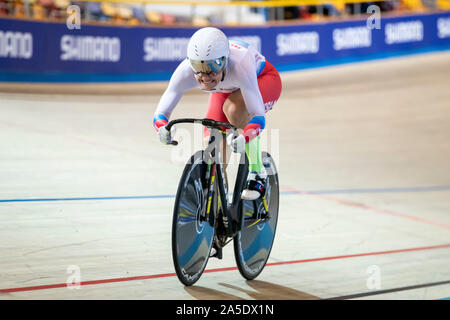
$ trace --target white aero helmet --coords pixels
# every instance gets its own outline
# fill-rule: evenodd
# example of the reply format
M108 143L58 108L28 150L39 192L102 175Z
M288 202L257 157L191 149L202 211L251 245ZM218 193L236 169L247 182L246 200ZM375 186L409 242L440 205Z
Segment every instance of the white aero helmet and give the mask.
M208 73L213 72L217 73L225 69L228 61L229 51L229 43L225 34L219 29L211 27L206 27L201 29L200 29L193 34L188 44L187 53L187 57L190 62L192 68L195 73Z

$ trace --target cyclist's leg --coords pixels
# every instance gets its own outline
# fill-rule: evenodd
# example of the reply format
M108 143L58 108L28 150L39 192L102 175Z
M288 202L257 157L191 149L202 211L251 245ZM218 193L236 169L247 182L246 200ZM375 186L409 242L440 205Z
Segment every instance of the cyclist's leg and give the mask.
M260 147L260 137L259 135L246 144L246 151L249 162L249 174L247 187L243 194L243 198L249 200L255 200L260 194L265 192L265 181L267 174L262 161L262 153ZM266 62L266 66L258 77L258 85L263 101L266 113L270 110L281 95L281 80L277 71L270 63ZM223 110L229 121L234 125L240 128L244 128L249 122L251 117L247 111L240 89L229 96L224 103Z
M224 102L223 105L222 111L230 123L236 127L242 129L247 125L251 118L250 114L249 114L245 105L245 102L242 95L241 90L237 90L230 94Z
M273 65L266 61L265 67L257 78L259 90L262 97L266 113L273 108L274 105L280 97L282 86L279 74ZM239 128L244 129L250 120L251 117L247 110L243 97L240 90L237 90L227 96L225 100L222 102L223 106L223 113L230 123Z
M258 77L258 84L265 108L266 113L270 110L279 98L281 93L281 80L277 71L270 63L266 61L266 66ZM240 90L238 90L229 95L229 96L225 101L223 107L224 112L229 122L237 127L242 129L247 125L251 118L251 117L246 108L245 103ZM250 163L249 170L255 172L260 172L264 170L262 163L262 159L260 147L260 137L258 136L246 144L246 150Z
M223 105L226 100L230 95L230 93L211 93L209 97L208 106L206 117L207 118L222 122L229 123L227 116L223 113ZM210 131L208 128L204 127L204 138L209 137Z
M207 112L205 117L211 119L222 122L230 123L227 118L223 111L223 105L227 98L229 97L230 93L211 93L209 99ZM226 141L223 141L222 146L223 163L225 170L229 159L231 155L231 152L227 152L227 148ZM208 128L204 127L204 143L205 147L208 144L211 131Z

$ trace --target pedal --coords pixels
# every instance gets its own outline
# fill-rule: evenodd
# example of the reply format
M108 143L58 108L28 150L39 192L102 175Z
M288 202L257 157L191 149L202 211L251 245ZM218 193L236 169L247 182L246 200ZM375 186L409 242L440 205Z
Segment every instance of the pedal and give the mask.
M265 212L265 213L261 215L261 221L265 222L270 220L271 217L268 212Z
M218 258L220 261L223 257L222 248L218 248L214 243L213 246L211 249L210 256L208 257L213 258Z
M254 210L252 215L251 218L252 219L264 222L269 220L270 219L270 215L268 209L267 203L265 198L264 196L254 201Z

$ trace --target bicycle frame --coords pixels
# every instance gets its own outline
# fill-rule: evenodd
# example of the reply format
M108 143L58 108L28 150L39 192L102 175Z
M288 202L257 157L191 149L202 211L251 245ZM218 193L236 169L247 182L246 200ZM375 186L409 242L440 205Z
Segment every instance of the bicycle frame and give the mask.
M223 157L221 143L226 135L224 131L214 128L209 140L209 142L204 152L204 159L208 166L208 171L206 177L208 177L209 187L208 197L206 206L205 217L211 214L211 207L216 191L219 200L220 198L220 208L222 208L224 224L227 230L227 236L233 238L240 229L242 215L241 217L239 210L240 198L242 187L246 181L248 166L248 161L244 153L240 156L245 158L244 164L240 161L232 202L229 201L228 190L228 186L223 164ZM213 209L220 209L218 207ZM217 190L215 187L217 184Z
M218 196L221 201L221 208L224 215L224 221L227 231L227 236L234 237L240 229L242 217L239 210L240 200L240 195L247 178L248 168L248 160L244 152L241 155L241 159L238 170L232 202L230 203L228 197L228 187L225 174L222 163L222 153L221 142L223 142L227 132L221 129L224 127L232 130L234 135L238 129L228 123L219 122L211 119L199 119L185 118L174 120L168 123L166 127L169 131L174 124L181 123L199 123L212 129L208 144L204 151L204 161L208 166L207 172L205 177L208 183L208 196L206 200L205 210L203 213L203 219L205 220L209 217L211 213L216 214L216 207L212 207L215 194L215 187L216 183L218 187ZM171 143L177 145L176 140ZM211 212L211 208L213 208L214 212Z

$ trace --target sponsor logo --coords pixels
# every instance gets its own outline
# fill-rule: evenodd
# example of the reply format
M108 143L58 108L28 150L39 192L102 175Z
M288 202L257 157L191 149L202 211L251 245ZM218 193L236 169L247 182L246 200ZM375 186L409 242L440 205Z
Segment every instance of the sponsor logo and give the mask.
M28 59L32 58L33 52L33 38L31 33L26 33L11 31L0 31L0 58L11 58Z
M189 38L180 38L162 37L158 38L150 37L146 37L143 43L144 54L144 61L178 61L182 60L186 58L186 54Z
M274 101L270 101L265 103L264 106L266 112L272 109L274 104L278 101L276 100Z
M114 62L118 62L120 59L120 39L116 37L82 36L77 36L65 35L61 37L60 45L62 53L60 59L64 61L70 60L79 61Z
M437 21L438 37L442 39L443 38L445 38L450 37L450 18L439 18Z
M371 30L365 26L361 27L353 27L338 29L333 29L333 46L336 51L347 49L352 49L359 48L370 47L372 43L372 37Z
M385 27L385 41L387 45L401 43L422 41L424 34L423 25L421 21L416 20L416 21L403 22L395 23L387 23Z
M319 52L319 34L316 32L302 32L298 33L282 33L278 34L276 39L277 51L278 56L292 55L303 54L313 54Z

